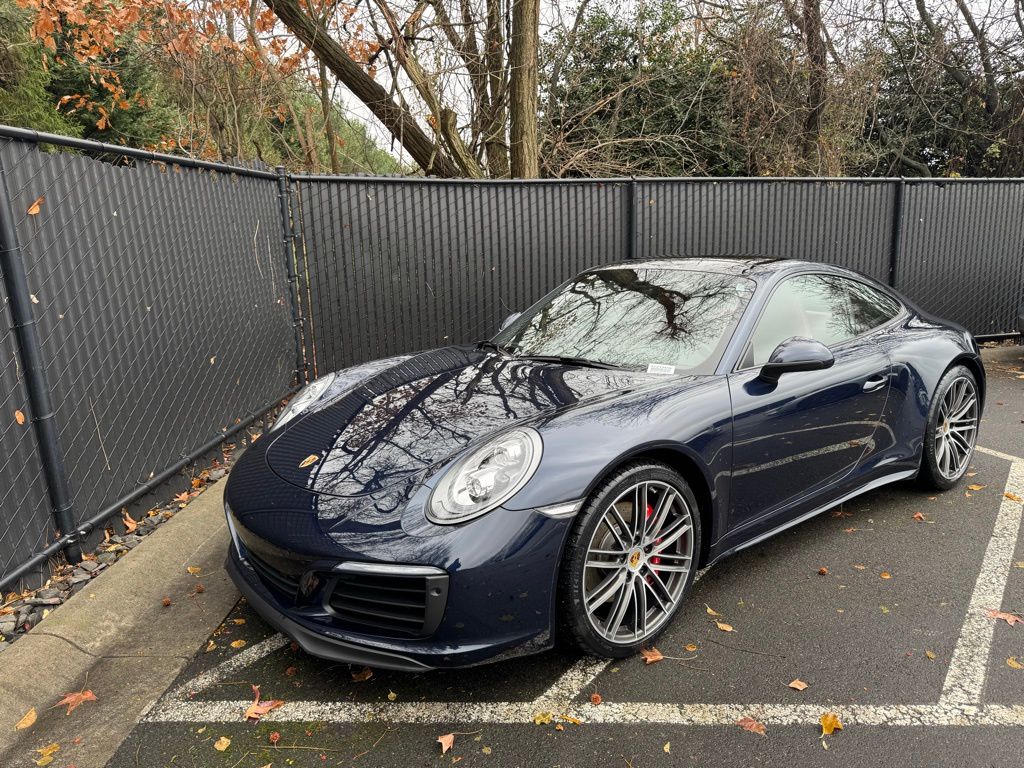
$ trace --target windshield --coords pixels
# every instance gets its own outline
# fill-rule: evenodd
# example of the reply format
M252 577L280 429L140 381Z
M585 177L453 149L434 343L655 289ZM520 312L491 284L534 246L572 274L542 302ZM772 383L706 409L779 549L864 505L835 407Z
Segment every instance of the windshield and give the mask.
M511 354L523 357L565 357L580 358L630 369L649 369L665 373L712 374L754 287L753 281L732 275L669 268L619 267L586 272L549 294L500 332L493 340Z

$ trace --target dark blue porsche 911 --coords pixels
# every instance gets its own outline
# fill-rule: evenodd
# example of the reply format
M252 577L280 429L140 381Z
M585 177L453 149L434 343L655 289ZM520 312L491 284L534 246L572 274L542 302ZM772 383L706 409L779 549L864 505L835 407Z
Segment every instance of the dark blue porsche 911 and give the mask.
M697 570L870 489L912 477L933 489L948 489L963 478L974 450L986 382L977 344L966 330L926 315L888 288L845 269L791 260L709 258L636 261L592 269L568 281L506 324L492 340L378 361L319 378L296 396L270 432L242 455L226 487L226 512L233 539L228 570L255 610L310 653L334 660L405 670L469 665L539 651L563 638L594 654L618 658L635 652L665 628L684 601Z

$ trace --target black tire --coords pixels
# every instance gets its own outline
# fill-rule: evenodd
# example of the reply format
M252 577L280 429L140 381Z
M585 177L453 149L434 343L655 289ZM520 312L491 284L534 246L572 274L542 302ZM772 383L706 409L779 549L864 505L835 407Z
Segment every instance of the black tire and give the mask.
M970 464L975 448L981 411L981 402L976 378L969 369L961 365L955 365L943 375L937 386L929 408L924 438L921 466L918 475L918 481L925 489L942 491L949 490L962 480ZM966 386L974 400L974 425L968 440L969 447L964 447L959 441L954 454L949 454L948 442L939 434L944 430L948 435L951 423L943 417L943 408L954 386ZM950 455L958 459L957 471L949 472Z
M637 461L619 468L602 481L583 506L567 543L561 569L558 596L560 638L593 655L615 658L630 656L651 643L670 623L692 586L701 549L700 514L696 497L682 476L666 465L651 461ZM614 533L603 519L622 494L642 484L658 506L657 515L649 502L638 541L662 531L666 535L646 547L620 542L616 547L641 551L627 552L621 566L633 587L622 587L638 591L626 599L632 601L633 621L646 627L650 611L659 612L657 621L643 637L613 642L594 626L586 609L585 586L595 579L608 579L600 569L594 576L594 565L587 566L592 544L598 536L609 542ZM684 528L686 513L691 519L691 531L678 534L671 552L657 552L665 540L675 535L675 527ZM595 621L600 623L598 616L607 607L609 625L617 606L607 605L616 598L610 598L595 610ZM683 575L683 555L677 550L690 551L688 571ZM612 555L608 555L609 576L614 570ZM662 497L668 508L662 517ZM652 518L663 517L660 527ZM672 589L657 590L667 583ZM670 496L669 487L679 496ZM660 606L655 600L665 600ZM627 528L635 521L630 518ZM675 569L666 574L665 568Z

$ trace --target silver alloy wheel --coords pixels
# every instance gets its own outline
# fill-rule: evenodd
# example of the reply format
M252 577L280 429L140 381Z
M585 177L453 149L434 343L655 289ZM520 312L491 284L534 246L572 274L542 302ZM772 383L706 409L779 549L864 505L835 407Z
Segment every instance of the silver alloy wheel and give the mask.
M956 480L966 471L974 449L977 434L978 400L975 385L971 379L962 376L954 379L943 395L939 408L938 421L935 432L935 461L939 472L946 480Z
M693 562L693 521L690 506L679 491L670 484L659 481L643 481L625 490L607 507L589 542L582 583L584 605L590 626L606 640L615 644L633 644L652 636L673 614L686 584Z

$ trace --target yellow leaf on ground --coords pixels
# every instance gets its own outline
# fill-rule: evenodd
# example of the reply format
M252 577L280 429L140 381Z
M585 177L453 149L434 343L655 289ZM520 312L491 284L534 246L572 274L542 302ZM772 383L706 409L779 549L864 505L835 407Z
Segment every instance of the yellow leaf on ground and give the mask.
M787 686L798 691L804 691L808 686L808 684L798 678L791 681Z
M220 736L214 743L214 748L218 751L224 752L228 749L231 744L231 739L225 736Z
M829 712L822 714L819 720L822 730L822 736L830 735L836 730L843 730L843 726L840 720L836 714Z
M393 702L397 700L397 695L398 694L393 691L389 691L388 695L387 696L388 700Z
M198 566L187 566L186 571L191 575L195 576L201 573L202 568Z
M663 747L663 752L667 754L671 754L671 746L670 742L666 742Z
M986 486L978 484L971 484L967 486L968 490L973 491L979 491L985 488Z
M1018 503L1024 503L1024 499L1020 496L1014 493L1008 491L1004 493L1004 497L1009 500Z
M722 615L709 606L710 605L705 604L707 614L714 617L719 617Z
M880 573L880 578L884 580L888 580L892 578L891 574L886 571L884 571Z
M54 754L60 750L60 745L57 743L52 743L44 747L35 750L40 756L40 758L34 760L35 764L40 767L50 765L54 760Z
M644 660L646 665L652 664L660 661L665 658L657 648L652 647L650 648L641 648L640 653Z
M230 646L235 649L240 649L244 647L247 643L247 641L243 639L238 639L231 642Z
M698 646L694 643L690 643L685 646L685 650L690 653L696 652L698 650Z
M533 721L536 725L547 724L551 724L553 717L553 713L549 711L543 711L534 715Z
M36 710L33 706L18 722L15 727L18 730L29 728L37 721L37 714Z
M725 632L733 632L734 628L730 624L716 620L715 623L718 629Z
M244 618L235 618L231 620L231 622L236 625L242 625L246 624L246 619Z
M937 657L935 652L931 650L926 649L925 652L926 657L930 660L934 660Z
M436 741L441 745L442 754L444 754L451 749L454 743L455 737L454 733L450 733L438 737Z
M1021 663L1016 656L1012 656L1007 659L1007 665L1014 669L1018 669L1019 670L1024 669L1024 664Z
M766 728L764 724L759 722L748 716L745 716L736 722L736 724L745 730L764 736L766 733Z

